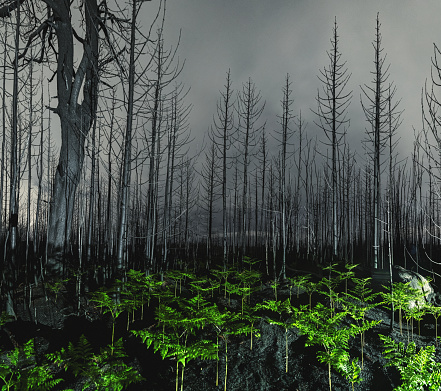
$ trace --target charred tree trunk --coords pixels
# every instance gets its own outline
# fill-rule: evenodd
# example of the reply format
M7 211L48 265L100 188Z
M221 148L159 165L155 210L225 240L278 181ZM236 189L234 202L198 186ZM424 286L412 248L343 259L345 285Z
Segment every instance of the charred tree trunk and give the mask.
M59 45L57 69L57 83L58 105L55 111L59 116L61 124L61 146L58 165L55 173L50 210L48 233L48 248L49 254L47 272L59 274L62 267L61 258L70 237L76 190L80 180L84 157L84 145L87 134L95 117L97 101L98 37L98 20L96 0L85 0L85 16L86 34L83 46L83 56L77 69L74 74L74 49L70 2L60 2L55 4L45 1L52 9L56 18L55 29ZM83 87L83 103L78 103L81 87Z

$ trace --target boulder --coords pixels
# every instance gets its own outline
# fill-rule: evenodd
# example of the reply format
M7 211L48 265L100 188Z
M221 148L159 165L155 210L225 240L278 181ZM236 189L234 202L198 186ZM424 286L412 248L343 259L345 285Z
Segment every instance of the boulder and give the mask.
M409 308L412 308L416 306L420 307L424 305L424 301L430 304L435 304L436 296L434 290L430 284L425 277L420 274L410 270L405 269L400 266L393 266L393 271L392 275L393 279L393 282L409 283L410 287L422 293L423 299L418 300L414 300L409 303Z

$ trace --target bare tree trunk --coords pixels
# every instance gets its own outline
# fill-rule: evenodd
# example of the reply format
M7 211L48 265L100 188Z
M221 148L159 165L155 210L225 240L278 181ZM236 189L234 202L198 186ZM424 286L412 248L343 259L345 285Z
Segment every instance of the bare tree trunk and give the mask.
M381 176L381 156L387 143L385 135L388 130L389 115L390 111L394 112L399 103L395 103L390 110L390 100L395 94L395 87L391 92L390 83L386 88L385 83L389 76L388 71L388 67L384 68L385 56L382 56L383 49L381 47L382 37L380 31L379 15L377 13L375 35L375 40L373 44L375 54L375 58L374 62L375 66L374 77L374 87L365 85L362 89L364 95L368 102L367 106L361 101L366 118L372 128L367 131L368 138L372 145L370 149L372 154L373 174L373 182L372 199L373 207L372 211L373 241L372 245L373 251L372 266L377 269L380 265L380 251L382 232L380 228ZM373 95L369 97L369 93Z
M339 153L339 147L347 129L345 127L350 121L346 119L347 109L351 100L352 92L346 93L344 90L350 78L344 63L341 63L341 54L338 48L337 22L335 18L331 42L332 48L328 55L330 62L329 66L324 68L319 77L320 81L324 84L323 89L324 96L319 93L317 98L319 123L317 124L325 133L327 140L325 144L331 146L331 164L327 163L331 170L332 212L332 256L337 258L340 233L339 230L343 223L343 218L338 219L338 198L340 182L338 165Z
M49 273L60 274L62 265L61 258L71 234L71 228L77 187L80 180L84 157L84 145L86 136L95 117L97 104L98 36L98 13L96 0L85 0L85 11L86 39L84 44L82 60L74 74L74 47L70 3L64 2L53 4L49 4L57 18L57 24L56 33L59 46L57 69L57 80L58 106L54 111L59 115L61 124L61 145L58 165L54 179L49 221L48 240L50 257L47 267ZM83 103L77 104L81 87L83 87Z
M220 140L215 143L218 147L222 161L222 234L223 256L223 265L224 271L226 270L228 261L228 248L227 217L227 152L230 147L230 133L234 124L233 113L234 102L232 98L232 84L230 76L230 71L228 69L225 87L225 92L221 93L221 98L217 105L217 122L215 119L215 127L217 131L214 135L214 138Z
M11 147L10 176L10 190L9 225L10 233L11 269L12 273L16 273L15 254L17 243L18 208L17 189L17 185L19 176L18 169L18 154L17 156L18 143L17 139L18 133L18 66L20 35L20 7L17 7L17 16L15 36L15 57L13 67L13 91L12 114Z
M241 250L240 257L243 257L246 251L246 242L247 218L249 213L248 202L248 172L250 161L250 156L252 156L253 148L256 144L258 138L256 133L261 130L263 126L255 127L256 123L259 119L263 111L265 104L260 105L261 97L260 92L257 92L255 85L249 77L248 82L243 85L242 91L238 96L238 106L237 111L239 118L239 135L237 140L240 144L238 149L242 160L242 211L240 227L241 237Z
M2 143L1 150L2 148L0 183L0 240L3 236L4 225L3 214L3 198L5 177L6 167L5 163L6 157L6 147L5 149L6 142L6 71L7 49L8 25L6 22L5 27L3 47L4 52L3 57L3 69L2 98ZM5 217L6 220L6 214Z
M131 33L130 46L129 75L129 83L128 100L126 126L126 130L124 144L124 152L121 190L120 213L120 220L118 229L117 250L117 268L119 272L123 271L125 267L123 263L127 231L127 215L130 183L132 138L133 116L134 97L135 61L136 26L137 6L137 0L133 0L132 7Z
M94 220L95 212L94 208L95 204L95 187L96 159L96 127L97 125L95 120L93 126L92 138L91 165L90 183L89 204L88 228L88 232L86 248L86 258L87 262L91 262L92 252L92 243L94 228Z
M33 239L34 243L33 244L34 256L38 255L39 241L39 235L41 212L40 214L41 202L42 187L43 171L43 157L44 147L43 149L44 141L44 119L43 115L44 111L44 90L42 85L41 88L41 107L40 130L40 147L38 157L37 169L38 185L36 207L35 215L34 234Z
M291 96L292 92L289 74L288 73L285 79L285 84L283 88L282 113L280 120L281 129L278 133L279 140L277 140L281 149L279 163L279 187L280 191L279 193L280 205L279 209L281 216L281 233L282 255L282 267L281 272L283 280L286 280L286 263L287 241L287 190L287 186L286 182L287 178L287 164L288 150L287 150L290 139L292 136L290 124L294 117L292 113L292 108L293 100Z
M29 85L30 92L29 109L29 124L27 146L27 159L28 179L27 177L28 184L27 204L26 227L26 275L28 272L28 267L29 245L31 233L30 234L31 216L31 194L32 162L32 140L33 118L33 62L31 59L29 72L30 76ZM31 51L31 58L32 56L32 49Z

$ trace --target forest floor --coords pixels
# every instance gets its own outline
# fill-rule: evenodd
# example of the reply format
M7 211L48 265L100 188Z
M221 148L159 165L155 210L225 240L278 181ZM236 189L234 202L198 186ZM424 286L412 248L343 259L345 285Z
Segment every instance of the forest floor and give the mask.
M185 367L183 390L194 391L227 390L232 391L284 391L329 391L328 366L318 361L316 354L320 349L316 346L305 347L306 337L295 327L289 329L285 337L285 328L267 323L266 314L263 310L254 326L260 330L260 337L254 339L250 350L250 337L246 335L230 336L228 340L228 367L225 386L225 344L220 343L219 360L192 360ZM47 299L42 293L34 292L34 314L25 305L19 307L19 320L4 324L0 331L0 349L4 352L22 344L34 337L37 361L43 360L46 354L67 346L68 341L75 342L84 334L95 351L108 344L111 338L111 318L107 315L103 316L90 304L85 303L79 315L74 309L75 304L67 291L60 291L56 301L52 296ZM402 336L397 319L390 333L390 312L379 306L367 312L366 320L381 320L382 322L366 332L364 351L364 366L360 375L363 381L354 385L354 390L374 390L389 391L401 384L400 375L396 367L386 367L387 360L383 357L384 345L378 334L390 336L396 341L407 343L409 339L416 343L417 348L435 344L434 316L426 315L421 323L421 336L415 324L414 336L404 322ZM127 357L123 360L138 371L145 380L129 386L127 390L166 391L176 390L176 361L173 357L164 359L151 348L147 349L140 339L127 330L127 316L124 312L116 321L115 338L122 338ZM64 381L53 390L73 389L80 391L85 383L85 378L73 376L63 370L52 367L56 377L63 377ZM155 325L154 301L144 310L144 320L140 320L139 310L130 326L130 330L142 330ZM251 301L256 303L274 299L274 290L271 285L262 283L260 290L252 294ZM332 391L352 390L351 384L341 375L332 368L331 375ZM212 299L220 307L240 311L241 300L234 299L228 300L220 292ZM362 357L360 339L354 337L349 340L349 351L351 358L358 358L360 362ZM298 298L293 289L291 302L297 306L309 304L309 296L301 290ZM282 284L278 289L278 300L288 299L290 293L288 285ZM204 337L213 337L214 330L208 327L200 331ZM288 371L284 370L286 362L285 345L286 340L288 345ZM436 348L437 361L441 360L441 349ZM319 296L316 292L312 297L314 306ZM186 289L185 285L181 293L185 295ZM38 314L36 323L33 315Z

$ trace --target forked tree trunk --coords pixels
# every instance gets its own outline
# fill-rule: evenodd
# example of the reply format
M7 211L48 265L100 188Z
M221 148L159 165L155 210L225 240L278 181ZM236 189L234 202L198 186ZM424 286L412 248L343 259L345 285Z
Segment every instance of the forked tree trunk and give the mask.
M58 114L61 124L61 146L59 160L53 183L53 193L51 201L48 234L48 272L58 274L62 271L61 256L70 237L76 190L80 180L84 157L84 145L87 134L94 119L97 105L98 34L97 0L86 0L84 9L86 30L82 59L75 73L73 60L74 50L71 16L70 3L66 2L53 3L47 2L56 16L56 31L59 48L57 68L57 82L58 106L54 111ZM83 102L78 105L78 100L81 87L83 87Z

